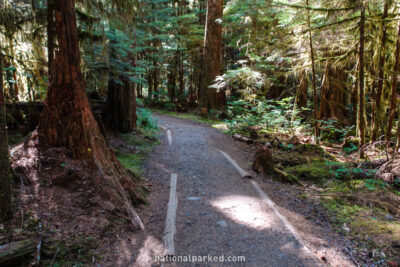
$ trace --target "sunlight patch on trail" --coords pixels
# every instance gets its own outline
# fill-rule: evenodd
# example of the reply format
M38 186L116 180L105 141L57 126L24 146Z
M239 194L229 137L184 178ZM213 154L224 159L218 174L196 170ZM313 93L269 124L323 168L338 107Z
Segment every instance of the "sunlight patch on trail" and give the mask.
M139 250L139 254L134 265L132 266L153 266L155 257L164 255L164 247L160 240L159 240L153 236L149 235L146 239L143 244L142 248Z
M261 230L269 228L276 224L276 220L266 212L258 198L244 196L238 195L232 195L228 196L222 197L210 201L211 205L216 208L226 216L232 220L238 223L243 224L249 227Z

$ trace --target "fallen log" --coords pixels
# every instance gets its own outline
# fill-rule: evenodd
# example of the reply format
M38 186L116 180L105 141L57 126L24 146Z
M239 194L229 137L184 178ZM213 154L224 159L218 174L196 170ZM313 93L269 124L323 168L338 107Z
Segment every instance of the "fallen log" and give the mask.
M30 240L22 240L2 245L0 247L0 266L17 266L23 261L27 259L32 257L36 249L36 244L34 241Z
M240 141L250 144L253 144L254 142L255 141L249 138L236 133L237 134L232 135L232 139L233 138Z

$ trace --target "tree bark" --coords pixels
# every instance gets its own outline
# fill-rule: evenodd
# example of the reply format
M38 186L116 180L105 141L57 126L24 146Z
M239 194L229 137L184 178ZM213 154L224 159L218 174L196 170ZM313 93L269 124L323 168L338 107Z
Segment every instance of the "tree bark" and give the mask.
M71 158L87 162L96 172L89 181L96 187L96 192L105 200L113 202L118 209L125 207L134 225L144 228L131 203L137 203L143 201L143 196L140 189L140 180L125 169L117 160L112 149L108 147L105 138L101 133L89 105L85 90L85 83L81 72L77 30L75 14L75 0L58 0L54 2L55 20L58 39L58 50L52 64L49 80L49 86L45 105L38 128L38 135L41 150L57 147L63 147L68 149Z
M12 215L11 198L11 184L10 167L8 145L7 133L6 118L6 107L3 92L3 56L0 51L0 213L1 211L0 217L1 221L5 221Z
M343 82L346 78L346 73L341 69L335 69L331 67L331 63L327 62L324 76L323 81L321 87L321 95L319 113L319 120L330 119L332 118L342 122L346 115L346 108L344 103L346 103L346 88Z
M311 10L307 9L307 19L309 40L310 56L312 66L312 81L313 95L314 115L314 121L315 119L314 126L314 132L317 139L319 136L319 131L318 114L317 94L316 83L316 76L315 65L314 52L312 39L311 22L310 11ZM309 4L309 0L306 0L306 5L308 8Z
M375 112L371 115L373 115L372 122L372 126L371 141L375 141L377 137L380 133L382 127L380 127L383 121L381 104L383 87L384 78L385 56L386 50L385 52L386 38L387 40L386 31L386 24L385 20L388 16L389 0L385 0L384 4L384 8L382 16L382 29L381 44L379 50L379 57L377 89L377 92L375 98Z
M153 88L154 98L157 99L159 94L158 89L158 85L159 71L157 65L157 61L155 60L153 60L153 73L152 71L153 77Z
M365 99L364 90L364 42L365 20L365 7L364 0L362 0L361 5L361 15L359 25L360 34L359 41L359 90L358 94L359 98L358 103L358 121L357 119L359 132L358 134L360 139L360 147L364 146L365 142L365 123L364 114L365 110L364 103ZM360 148L360 158L364 158L364 151Z
M153 70L150 68L149 67L148 74L148 94L147 98L150 100L154 99L153 98L153 73L152 75Z
M395 63L393 69L393 73L391 81L391 89L390 108L389 113L388 126L386 136L387 136L387 140L391 140L393 124L394 116L395 118L396 109L397 97L398 75L400 63L400 21L399 19L398 26L398 34L396 42L395 59Z
M298 87L297 100L297 106L301 108L307 106L307 94L308 84L306 72L304 69L301 73L299 78L300 82Z
M128 133L133 131L136 127L136 98L135 89L129 78L124 74L119 73L115 68L115 66L110 66L110 71L108 85L107 112L107 126L111 129L116 130L122 133ZM120 58L115 48L115 42L110 41L110 58ZM129 55L128 60L131 61L132 55ZM133 61L132 64L136 64Z
M179 76L178 81L179 79L179 93L180 97L183 97L184 95L184 77L183 60L183 52L181 51L179 51L179 70L178 72Z
M52 62L54 58L54 39L55 35L54 30L55 27L54 22L54 0L47 0L47 38L48 58L48 72L50 72L50 69L52 65Z
M221 110L226 104L225 92L222 91L218 93L218 97L215 89L209 87L220 73L221 69L221 58L222 36L222 10L223 0L208 0L207 5L207 10L204 41L202 70L200 96L200 108L209 111L216 108L217 105ZM216 104L216 97L218 101Z

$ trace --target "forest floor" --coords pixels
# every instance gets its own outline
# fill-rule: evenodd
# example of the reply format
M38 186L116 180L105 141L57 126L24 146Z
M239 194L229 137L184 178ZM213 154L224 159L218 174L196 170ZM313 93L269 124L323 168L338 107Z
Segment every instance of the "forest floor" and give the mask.
M107 212L105 207L91 205L91 190L83 186L62 188L55 185L40 184L39 197L35 202L31 185L22 183L16 194L18 209L12 222L13 236L1 236L6 227L0 227L0 242L27 239L42 240L41 265L46 266L96 265L103 266L160 266L155 257L164 255L163 237L169 196L170 175L175 172L178 176L177 190L178 204L176 223L175 250L177 255L208 256L245 256L246 262L236 262L234 266L386 266L394 266L399 261L400 219L370 202L362 203L335 198L335 194L355 194L362 198L373 197L379 199L379 194L394 195L392 191L364 179L339 182L336 178L344 173L354 174L354 170L346 165L322 164L321 160L332 156L312 146L303 145L293 148L287 146L272 148L275 165L302 178L303 186L284 184L270 177L264 178L253 172L251 166L257 145L250 145L237 141L217 128L223 129L221 122L201 119L192 115L182 115L178 118L170 115L156 115L160 126L171 131L171 146L165 130L141 129L131 134L118 134L108 133L108 140L123 165L144 178L150 191L147 205L138 206L137 210L146 227L146 231L133 230L124 215ZM301 244L282 222L273 209L265 204L251 185L251 180L256 181L275 204L280 213L293 225L298 237L310 251L304 250ZM226 152L236 161L239 166L252 175L253 179L243 179L229 161L218 150ZM233 262L205 262L207 266L231 266ZM351 155L334 154L342 160L350 159ZM176 265L197 266L201 263L186 263ZM60 162L59 167L66 168L65 163ZM315 180L322 179L323 184ZM322 193L329 194L321 198Z

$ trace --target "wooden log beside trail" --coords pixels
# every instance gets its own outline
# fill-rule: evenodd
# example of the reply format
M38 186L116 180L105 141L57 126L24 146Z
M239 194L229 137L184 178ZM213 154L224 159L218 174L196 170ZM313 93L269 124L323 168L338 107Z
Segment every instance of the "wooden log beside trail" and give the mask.
M34 241L30 240L20 240L22 241L18 241L6 244L0 246L0 266L18 266L18 264L25 260L30 258L33 257L33 254L36 250L36 244Z

